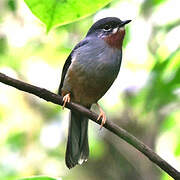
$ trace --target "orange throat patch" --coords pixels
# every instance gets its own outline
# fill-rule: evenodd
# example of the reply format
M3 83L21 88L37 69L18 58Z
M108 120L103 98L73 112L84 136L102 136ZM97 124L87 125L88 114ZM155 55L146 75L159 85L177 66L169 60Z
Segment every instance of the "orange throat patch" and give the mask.
M120 28L118 32L115 33L104 38L103 38L107 44L111 47L119 49L123 48L122 47L122 45L125 34L125 30L124 28Z

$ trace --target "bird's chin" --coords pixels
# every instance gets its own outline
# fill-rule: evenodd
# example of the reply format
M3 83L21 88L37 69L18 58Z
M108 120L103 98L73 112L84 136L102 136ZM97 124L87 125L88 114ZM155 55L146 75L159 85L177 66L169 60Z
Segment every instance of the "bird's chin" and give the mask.
M124 32L125 30L125 28L124 27L120 27L118 30L118 32Z

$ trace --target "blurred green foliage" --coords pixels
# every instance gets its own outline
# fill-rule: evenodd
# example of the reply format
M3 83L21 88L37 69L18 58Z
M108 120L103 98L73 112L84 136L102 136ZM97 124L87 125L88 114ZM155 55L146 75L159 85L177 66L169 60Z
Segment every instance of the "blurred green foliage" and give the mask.
M149 146L176 168L180 170L180 90L180 41L179 37L180 29L179 13L176 7L179 7L179 0L140 1L136 0L124 0L112 2L93 17L89 17L57 28L46 34L44 28L32 14L24 2L17 0L2 0L0 4L0 71L10 76L47 89L57 93L61 72L65 60L77 42L83 38L94 20L106 16L117 16L123 19L134 19L126 28L126 34L123 51L123 61L120 73L117 80L109 91L100 101L108 117L116 123L130 132ZM171 180L169 176L163 172L128 144L123 142L104 129L100 131L98 126L90 122L89 132L90 148L90 157L87 163L69 170L65 167L64 158L68 125L68 111L62 111L60 107L41 100L29 94L24 93L0 83L0 179L7 180L13 180L42 175L46 177L58 177L58 180L82 180L86 179L123 180L160 180ZM70 19L65 19L63 10L58 16L62 16L57 23L63 24L61 20L74 21L78 15L68 14ZM73 5L69 10L76 14L76 9ZM89 13L95 12L96 7ZM104 5L110 1L103 1ZM48 17L46 23L42 20L45 24L49 22ZM86 16L82 13L82 17Z
M36 177L24 178L20 180L59 180L57 179L45 176L38 176Z
M8 7L10 11L15 12L17 8L17 1L15 0L7 0L7 7Z

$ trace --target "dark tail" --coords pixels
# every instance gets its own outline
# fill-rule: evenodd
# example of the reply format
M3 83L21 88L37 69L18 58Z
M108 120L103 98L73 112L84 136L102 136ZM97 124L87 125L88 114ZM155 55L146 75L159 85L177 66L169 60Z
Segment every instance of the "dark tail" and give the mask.
M67 167L70 168L74 167L77 164L81 164L86 161L87 161L89 154L88 135L88 119L77 112L73 111L71 111L71 113L69 125L68 139L66 153L66 157L65 159Z

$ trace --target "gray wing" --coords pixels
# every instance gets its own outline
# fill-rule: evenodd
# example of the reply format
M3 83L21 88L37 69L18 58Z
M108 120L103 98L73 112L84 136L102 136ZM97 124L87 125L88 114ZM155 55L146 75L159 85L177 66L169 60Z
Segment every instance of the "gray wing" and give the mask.
M72 58L74 51L80 47L81 47L88 43L88 41L89 40L85 39L81 41L75 46L75 47L70 54L66 60L64 65L63 68L62 72L60 86L59 84L58 94L61 95L61 90L63 86L64 80L67 72L71 64L72 60Z

